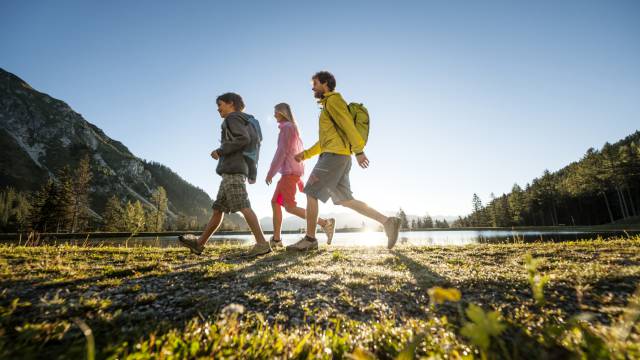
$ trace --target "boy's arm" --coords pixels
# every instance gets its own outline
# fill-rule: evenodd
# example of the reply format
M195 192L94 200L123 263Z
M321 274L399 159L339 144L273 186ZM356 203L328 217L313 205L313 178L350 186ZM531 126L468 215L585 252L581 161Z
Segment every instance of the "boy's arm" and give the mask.
M245 157L245 161L247 162L248 168L248 179L250 183L254 183L256 182L257 174L257 163L247 157Z
M250 143L250 135L245 124L243 119L239 115L231 114L225 121L227 124L228 129L232 135L232 139L228 140L223 140L221 146L217 151L222 156L227 156L236 152L241 151Z
M352 117L345 102L334 96L329 98L326 103L325 108L338 127L345 133L350 144L353 152L357 154L363 152L364 148L364 141L356 128Z

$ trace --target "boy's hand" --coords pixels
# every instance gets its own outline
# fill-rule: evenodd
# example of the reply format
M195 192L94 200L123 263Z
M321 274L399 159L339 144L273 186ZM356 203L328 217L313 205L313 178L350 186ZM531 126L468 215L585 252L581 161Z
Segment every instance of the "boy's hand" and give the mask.
M357 155L356 154L356 158L360 167L365 168L367 168L369 165L369 160L363 152Z
M216 160L219 160L220 156L217 150L215 150L211 152L211 157Z
M265 180L266 184L269 185L272 183L272 179L271 177L267 177Z
M302 162L304 158L304 152L305 151L301 152L295 155L294 158L297 162Z
M254 179L248 179L248 183L251 184L255 184L256 182L256 180Z

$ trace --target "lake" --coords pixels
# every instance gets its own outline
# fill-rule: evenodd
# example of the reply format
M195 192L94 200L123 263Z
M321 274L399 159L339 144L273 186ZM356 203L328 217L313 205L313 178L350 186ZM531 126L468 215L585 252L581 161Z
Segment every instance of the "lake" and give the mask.
M400 233L398 244L413 246L438 245L464 245L482 243L497 243L567 241L586 239L605 238L640 234L640 231L609 230L605 231L533 231L501 230L452 230L408 231ZM143 236L127 238L123 237L109 238L91 237L87 240L83 238L76 240L47 240L46 243L51 244L58 243L85 244L89 246L99 245L110 246L144 246L167 247L179 246L176 236L161 236L155 237ZM387 241L384 232L351 232L335 233L332 246L374 246L386 247ZM209 244L221 243L245 244L249 245L254 242L254 236L247 234L215 235L210 239ZM301 238L302 234L283 234L282 238L285 245L292 244ZM323 233L318 233L319 245L326 244L326 238ZM17 243L17 241L4 241L4 243ZM267 240L271 234L266 234Z

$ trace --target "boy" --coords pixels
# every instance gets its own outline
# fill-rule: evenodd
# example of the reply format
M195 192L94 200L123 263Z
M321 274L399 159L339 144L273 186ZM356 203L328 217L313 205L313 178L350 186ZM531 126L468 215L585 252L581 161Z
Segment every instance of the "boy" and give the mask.
M192 253L200 255L206 243L210 237L218 228L222 222L225 213L241 211L256 240L256 244L244 255L248 257L255 257L271 252L271 248L265 238L256 215L251 208L245 184L248 176L250 184L255 183L257 171L257 163L245 155L244 151L255 139L257 135L248 120L251 116L243 112L245 105L240 95L233 93L226 93L219 96L216 100L220 116L224 119L221 128L221 146L210 154L214 159L219 160L216 171L222 178L216 199L213 204L213 215L199 238L193 235L184 235L179 237L180 243L190 249ZM254 132L252 140L252 131Z

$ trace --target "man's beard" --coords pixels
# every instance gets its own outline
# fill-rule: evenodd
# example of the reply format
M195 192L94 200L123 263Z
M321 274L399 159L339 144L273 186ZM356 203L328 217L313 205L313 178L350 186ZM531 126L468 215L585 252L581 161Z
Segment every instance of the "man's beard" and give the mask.
M314 97L318 99L322 99L323 97L323 92L319 91L315 91L314 93Z

